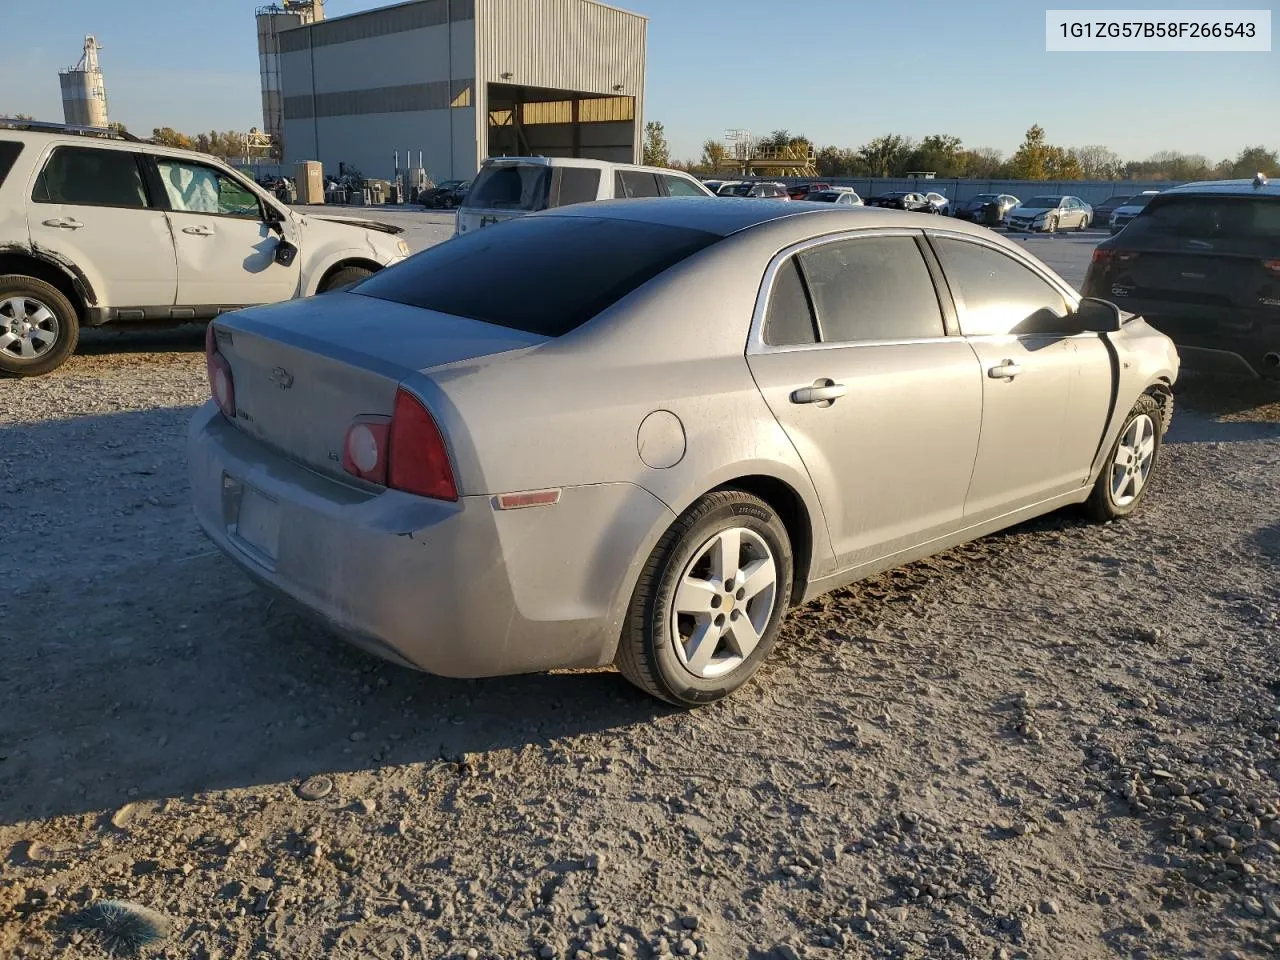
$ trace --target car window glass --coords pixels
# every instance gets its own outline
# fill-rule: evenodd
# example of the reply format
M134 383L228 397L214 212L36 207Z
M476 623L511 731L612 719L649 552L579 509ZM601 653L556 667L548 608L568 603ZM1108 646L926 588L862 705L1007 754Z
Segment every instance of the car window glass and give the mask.
M629 198L656 197L660 195L657 179L653 173L646 171L622 170L617 173L618 181L622 190L616 190L617 196Z
M147 196L135 155L132 151L77 147L57 147L38 177L33 197L36 202L55 203L140 209L148 207Z
M1243 239L1267 241L1270 246L1280 234L1280 200L1262 197L1171 196L1146 210L1125 228L1125 236L1134 239L1157 235L1203 239Z
M782 265L775 276L766 315L764 329L764 342L773 346L785 346L816 343L816 333L811 309L795 259L791 258Z
M0 184L1 186L23 148L23 144L15 141L0 141Z
M172 210L179 212L191 212L254 219L260 219L261 211L257 196L232 178L207 166L166 159L157 158L156 165Z
M480 208L514 210L529 212L544 209L549 201L551 177L550 168L542 164L508 163L496 163L485 166L476 177L464 203L469 208Z
M553 215L542 217L519 217L430 247L394 268L374 274L352 289L354 293L551 337L559 336L573 330L662 272L723 238L698 230L636 221ZM421 320L425 327L434 322L430 313L422 313Z
M597 198L601 171L596 168L563 167L559 169L558 174L560 178L558 206L565 206L583 202L591 202Z
M706 195L695 184L682 177L666 175L662 177L669 196L702 196Z
M1069 310L1066 300L1053 286L1029 268L1009 256L979 244L945 238L935 240L948 282L961 308L960 323L963 334L972 336L1058 332Z
M832 242L801 253L799 259L813 302L823 342L838 342L935 337L944 335L943 321L932 280L915 241L910 237L873 237Z

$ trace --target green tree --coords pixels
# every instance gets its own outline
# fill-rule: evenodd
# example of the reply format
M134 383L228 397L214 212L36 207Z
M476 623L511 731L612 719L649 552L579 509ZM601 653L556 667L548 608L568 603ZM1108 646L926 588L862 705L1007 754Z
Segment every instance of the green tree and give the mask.
M1047 143L1044 128L1034 124L1027 132L1023 143L1015 153L1009 165L1010 175L1016 179L1038 180L1055 179L1079 179L1082 175L1080 162L1064 148Z
M184 149L192 149L194 144L191 138L169 127L153 128L151 141L159 145Z
M910 138L895 134L878 137L870 141L859 149L858 155L866 167L870 176L877 177L887 177L900 176L907 171L909 159L915 146Z
M816 152L816 166L820 177L847 177L867 175L867 167L856 151L848 148L840 148L833 146L827 146Z
M701 162L701 166L714 172L730 155L728 149L723 142L713 139L708 139L703 143Z
M120 136L129 134L126 125L120 122L110 122L108 125L108 129Z
M1280 158L1275 150L1267 150L1263 145L1246 147L1232 163L1228 177L1233 178L1253 178L1258 172L1270 176L1280 176Z
M917 171L933 171L941 178L951 178L960 176L964 171L964 155L960 138L949 135L931 135L925 137L909 156L906 162L909 169Z
M669 148L663 124L657 121L648 121L645 126L645 137L643 147L643 163L650 166L669 167L671 163Z
M962 155L963 171L964 176L977 179L1003 179L1008 177L1007 165L1000 150L990 147L981 147L963 151Z

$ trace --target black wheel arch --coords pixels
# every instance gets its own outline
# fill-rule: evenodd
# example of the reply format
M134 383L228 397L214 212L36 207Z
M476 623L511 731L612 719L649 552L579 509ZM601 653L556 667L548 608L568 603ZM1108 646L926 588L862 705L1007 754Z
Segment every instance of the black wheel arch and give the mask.
M0 245L0 276L29 276L49 284L61 292L75 308L79 322L85 325L91 325L93 321L89 307L97 302L92 287L80 271L74 270L59 259L45 255L42 250L25 247L6 249L5 245Z
M358 258L350 258L338 262L330 266L321 278L315 290L322 291L334 275L345 269L354 267L367 270L371 273L376 273L383 269L383 265L373 260Z

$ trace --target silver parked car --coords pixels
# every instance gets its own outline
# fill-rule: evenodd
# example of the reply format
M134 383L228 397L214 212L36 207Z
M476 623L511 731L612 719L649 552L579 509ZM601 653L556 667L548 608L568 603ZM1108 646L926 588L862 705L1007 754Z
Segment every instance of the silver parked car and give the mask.
M214 543L259 581L308 608L356 643L400 663L458 678L613 664L652 695L688 707L717 700L747 681L770 652L787 609L844 584L1067 505L1084 503L1098 520L1125 516L1141 503L1158 460L1179 360L1169 339L1103 300L1084 300L1034 257L984 228L923 214L813 203L663 198L576 205L522 218L433 247L343 292L221 316L209 327L208 362L214 398L191 421L188 450L195 515Z

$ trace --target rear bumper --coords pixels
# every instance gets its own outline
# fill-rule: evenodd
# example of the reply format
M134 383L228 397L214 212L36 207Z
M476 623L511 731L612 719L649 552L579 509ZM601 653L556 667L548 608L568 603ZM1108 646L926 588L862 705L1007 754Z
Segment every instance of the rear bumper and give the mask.
M478 677L605 664L613 657L636 557L647 549L652 536L675 518L665 506L642 488L623 483L566 488L556 506L498 512L489 496L463 497L457 504L432 501L394 491L371 493L313 473L235 429L209 403L194 415L187 438L193 509L204 532L232 560L259 583L301 605L349 641L387 659L447 677ZM273 548L259 549L240 531L245 488L253 492L256 504L272 503Z
M1248 310L1117 297L1105 292L1097 295L1114 301L1125 311L1141 314L1150 325L1171 338L1178 347L1184 369L1225 374L1280 379L1280 309L1266 313Z

